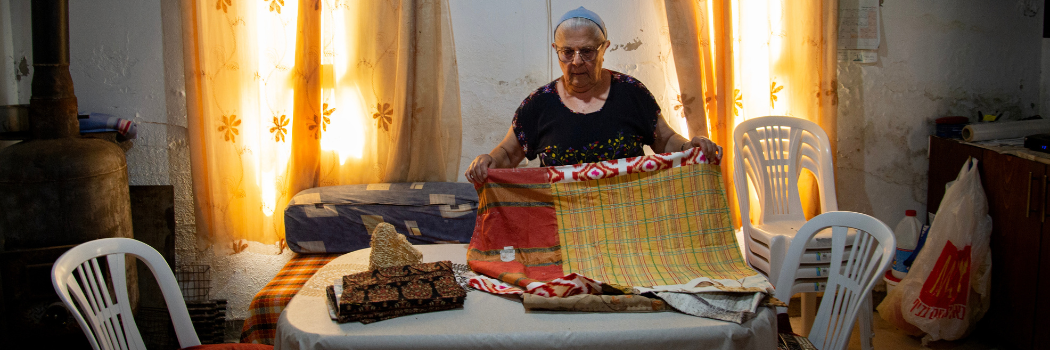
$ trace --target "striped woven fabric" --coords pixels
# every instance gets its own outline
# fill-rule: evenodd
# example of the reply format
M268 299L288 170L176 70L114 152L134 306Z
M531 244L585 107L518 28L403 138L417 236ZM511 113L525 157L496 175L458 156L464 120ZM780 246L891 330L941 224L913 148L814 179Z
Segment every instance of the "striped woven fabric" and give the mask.
M535 282L546 282L570 273L575 273L621 287L680 285L702 276L714 281L738 282L757 274L746 266L739 252L731 224L720 169L708 164L698 148L682 152L629 158L606 162L544 168L490 169L487 181L479 186L479 209L477 222L467 258L472 270L524 288Z
M278 318L285 307L308 280L323 266L341 254L296 254L263 289L254 296L249 307L249 314L242 328L241 343L273 344Z

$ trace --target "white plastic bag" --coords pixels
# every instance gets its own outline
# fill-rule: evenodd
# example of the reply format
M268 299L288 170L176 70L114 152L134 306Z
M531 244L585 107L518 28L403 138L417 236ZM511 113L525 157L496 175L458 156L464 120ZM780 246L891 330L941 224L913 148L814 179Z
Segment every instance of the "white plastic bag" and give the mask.
M963 166L955 182L947 191L929 231L926 245L919 253L906 277L902 279L886 299L899 303L899 313L903 320L928 334L923 338L924 343L940 339L953 340L966 336L974 325L988 310L990 299L991 255L989 244L992 223L988 211L988 203L977 168L978 160L970 158ZM880 314L890 305L880 304ZM884 318L892 315L894 310L888 310Z

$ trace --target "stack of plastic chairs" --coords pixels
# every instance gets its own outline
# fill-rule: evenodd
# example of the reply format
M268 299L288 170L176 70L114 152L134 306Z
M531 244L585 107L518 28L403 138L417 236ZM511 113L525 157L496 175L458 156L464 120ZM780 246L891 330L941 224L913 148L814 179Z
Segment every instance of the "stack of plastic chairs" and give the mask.
M781 116L767 116L744 121L734 129L734 147L735 157L734 184L740 209L746 259L752 267L767 275L772 283L778 280L780 270L793 238L806 221L798 190L798 180L802 169L808 169L816 178L819 192L820 214L838 210L830 145L827 134L815 123L800 118ZM808 243L801 258L792 294L803 293L802 302L803 324L810 325L815 314L816 294L826 289L831 257L831 232L820 232ZM865 349L870 349L870 340L873 335L871 325L873 312L870 297L863 304L868 308L860 313L862 341ZM757 194L758 203L751 203L748 186ZM852 230L847 238L847 246L852 244L855 234ZM756 207L757 216L750 217L752 207Z

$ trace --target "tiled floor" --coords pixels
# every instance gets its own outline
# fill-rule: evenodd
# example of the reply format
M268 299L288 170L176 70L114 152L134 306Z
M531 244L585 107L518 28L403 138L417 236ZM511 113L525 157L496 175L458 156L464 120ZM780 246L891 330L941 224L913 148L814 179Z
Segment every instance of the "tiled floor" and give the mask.
M940 341L932 342L926 346L922 345L921 337L912 337L899 332L895 327L885 321L876 312L875 317L875 337L873 341L874 349L908 350L913 349L949 349L972 350L995 349L1003 349L1003 346L998 346L976 335L956 341ZM858 331L855 327L849 350L861 350ZM792 317L791 320L793 329L801 329L801 317Z
M986 338L983 332L976 330L970 337L954 341L936 341L924 346L920 337L915 337L904 334L886 321L876 312L874 318L875 336L873 342L874 349L908 350L913 349L954 349L969 350L1002 349L1007 348ZM858 326L854 327L854 331L849 348L851 350L861 350ZM791 317L792 330L802 330L801 317ZM876 295L875 300L880 302L885 293L881 295Z

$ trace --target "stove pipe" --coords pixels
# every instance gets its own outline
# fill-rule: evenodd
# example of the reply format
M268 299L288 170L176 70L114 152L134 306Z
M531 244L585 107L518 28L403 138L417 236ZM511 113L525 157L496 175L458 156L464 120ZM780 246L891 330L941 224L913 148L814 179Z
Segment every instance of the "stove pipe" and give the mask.
M79 123L77 119L77 102L69 69L68 16L68 1L32 1L32 28L34 72L32 83L32 95L30 104L31 134L34 139L43 139L66 138L79 136Z

